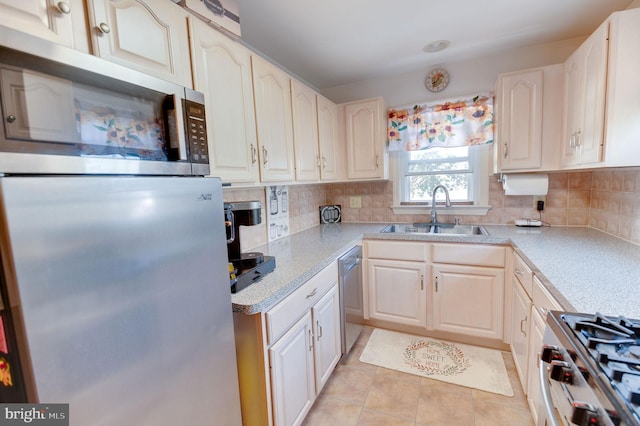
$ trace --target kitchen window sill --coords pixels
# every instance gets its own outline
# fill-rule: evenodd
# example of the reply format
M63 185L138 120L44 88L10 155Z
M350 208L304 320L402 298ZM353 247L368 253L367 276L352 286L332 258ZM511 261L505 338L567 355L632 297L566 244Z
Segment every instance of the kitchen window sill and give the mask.
M485 216L491 208L491 206L467 205L461 205L459 206L454 206L450 207L438 206L436 208L438 214L449 215L456 215L465 216L469 215L478 216ZM429 214L431 211L431 206L427 205L392 205L391 208L394 214L399 215L406 215Z

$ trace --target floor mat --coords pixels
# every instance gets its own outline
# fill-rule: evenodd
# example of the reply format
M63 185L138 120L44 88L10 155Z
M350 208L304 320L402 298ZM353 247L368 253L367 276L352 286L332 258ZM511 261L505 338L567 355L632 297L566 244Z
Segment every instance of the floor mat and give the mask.
M375 329L372 334L361 356L360 361L394 370L481 390L508 396L514 395L501 353L496 350L450 342L419 336L379 329Z

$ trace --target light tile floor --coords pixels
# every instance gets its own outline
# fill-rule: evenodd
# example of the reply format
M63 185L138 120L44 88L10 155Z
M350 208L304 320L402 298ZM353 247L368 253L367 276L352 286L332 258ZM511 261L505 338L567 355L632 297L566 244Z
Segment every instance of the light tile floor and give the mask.
M304 426L374 425L395 426L533 426L526 399L519 382L511 354L507 352L502 353L514 393L513 398L399 372L360 362L359 358L373 329L367 326L347 357L339 364L303 423Z

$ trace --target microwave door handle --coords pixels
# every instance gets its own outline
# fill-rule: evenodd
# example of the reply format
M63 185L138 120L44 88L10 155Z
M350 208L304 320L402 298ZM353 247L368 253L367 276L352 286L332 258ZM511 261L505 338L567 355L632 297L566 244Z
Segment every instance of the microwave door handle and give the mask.
M165 125L166 145L169 161L187 161L186 136L186 130L180 117L184 116L182 110L183 106L179 96L174 94L167 95L163 103L163 113Z
M550 389L547 374L547 368L546 363L541 360L539 368L539 375L541 390L541 397L543 404L544 409L547 422L548 426L560 426L555 415L551 397Z

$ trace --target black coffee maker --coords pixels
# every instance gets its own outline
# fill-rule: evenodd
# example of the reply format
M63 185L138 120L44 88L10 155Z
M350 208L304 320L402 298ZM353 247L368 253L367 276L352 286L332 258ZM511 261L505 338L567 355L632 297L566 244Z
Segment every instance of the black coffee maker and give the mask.
M260 252L252 252L242 253L240 242L240 226L253 226L261 223L261 208L262 206L260 201L242 201L238 202L224 203L225 215L225 223L227 239L228 257L233 266L236 277L235 282L231 279L231 292L234 293L241 290L251 284L258 281L266 274L275 269L275 258L271 256L265 256Z

